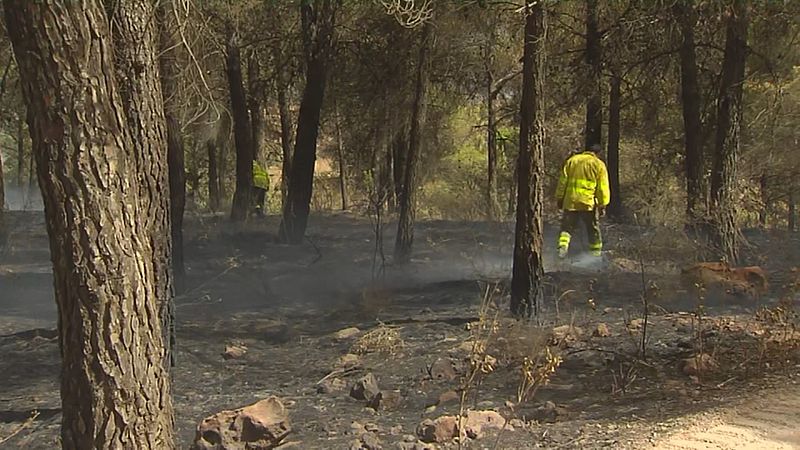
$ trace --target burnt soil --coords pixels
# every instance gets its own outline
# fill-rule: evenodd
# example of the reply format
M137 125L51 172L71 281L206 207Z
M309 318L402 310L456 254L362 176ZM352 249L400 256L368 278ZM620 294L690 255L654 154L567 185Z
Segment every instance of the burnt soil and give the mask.
M733 408L750 408L749 399L797 391L800 363L792 268L800 265L798 236L777 232L748 232L747 263L761 265L770 276L770 292L757 298L709 292L701 298L681 281L679 268L695 259L691 244L680 243L664 232L629 226L606 226L608 257L602 267L587 265L587 257L575 254L571 263L555 264L548 248L545 261L549 270L539 322L517 323L506 316L513 228L509 223L419 222L412 262L404 267L392 266L393 224L385 225L386 266L375 255L375 230L369 220L343 215L313 216L306 243L295 247L275 243L276 217L235 227L220 216L191 216L186 226L187 291L177 297L177 364L172 371L177 431L182 449L191 446L199 420L223 409L234 409L274 395L288 406L293 427L286 448L346 449L365 432L376 434L384 448L398 448L423 419L458 413L462 409L497 410L517 426L462 443L464 448L689 448L672 436L708 422ZM0 253L0 448L48 449L58 446L60 416L59 379L60 365L48 245L42 212L12 212L10 242ZM546 345L563 360L545 386L511 412L507 401L516 402L521 358L541 356ZM465 401L431 407L440 394L465 387L476 329L493 324L494 342L487 351L497 360L491 372L466 385ZM403 402L395 408L374 410L349 396L349 385L371 371L382 389L399 391ZM379 328L399 338L366 346L356 367L335 372L338 358L356 350L364 335ZM683 372L683 360L700 352L711 354L715 366L694 377ZM453 363L455 379L435 379L428 370L437 359ZM319 394L316 384L326 377L343 379L345 390ZM222 355L230 344L247 347L243 356L226 360ZM643 293L649 304L645 348L642 355ZM784 426L798 425L800 413L797 407L782 415ZM350 326L361 330L355 337L336 339L334 333ZM571 334L551 336L553 327L572 324ZM610 336L596 336L600 323L607 325ZM547 227L546 244L555 242L554 228ZM796 435L785 442L800 446Z

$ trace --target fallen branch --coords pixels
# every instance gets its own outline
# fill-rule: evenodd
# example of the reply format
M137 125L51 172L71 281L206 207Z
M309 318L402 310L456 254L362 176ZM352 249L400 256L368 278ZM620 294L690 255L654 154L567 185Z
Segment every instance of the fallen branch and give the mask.
M4 438L0 439L0 445L5 443L14 437L22 431L30 426L36 419L40 415L40 411L33 411L32 415L24 422L21 424L13 431L9 435Z

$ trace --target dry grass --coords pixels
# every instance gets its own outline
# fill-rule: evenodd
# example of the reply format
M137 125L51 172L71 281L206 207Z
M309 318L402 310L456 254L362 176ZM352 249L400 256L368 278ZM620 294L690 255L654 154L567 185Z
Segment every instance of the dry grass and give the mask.
M406 345L401 337L397 327L391 327L381 323L379 326L369 331L357 339L351 348L350 352L355 354L384 353L392 355L396 353Z

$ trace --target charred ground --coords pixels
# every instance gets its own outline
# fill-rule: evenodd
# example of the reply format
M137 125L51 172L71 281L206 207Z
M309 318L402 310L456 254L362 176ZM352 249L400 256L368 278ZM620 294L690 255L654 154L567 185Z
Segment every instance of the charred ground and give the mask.
M501 223L427 222L418 225L417 248L409 266L380 268L380 258L375 258L374 227L369 221L342 215L315 218L303 246L274 244L275 218L234 228L220 217L197 216L187 223L187 266L189 291L178 297L178 355L173 386L181 448L190 446L199 420L220 410L237 408L275 394L289 407L293 429L287 441L297 448L347 448L366 433L392 449L412 436L423 419L458 413L462 409L497 410L517 426L463 443L466 448L561 448L638 447L649 441L658 446L674 445L673 431L714 423L725 411L748 409L748 398L797 395L798 339L792 268L800 265L797 237L782 233L750 233L747 260L764 268L770 277L770 292L758 299L692 291L681 282L679 268L695 259L693 246L678 234L635 227L608 227L609 257L604 268L582 267L580 257L550 273L541 327L506 319L506 289L513 235L512 225ZM51 448L57 443L60 416L59 357L48 250L43 220L39 213L11 213L12 238L0 257L0 374L0 448ZM539 356L548 348L563 361L531 400L516 405L522 359ZM373 409L349 396L350 385L369 372L376 376L380 388L400 394L400 404ZM493 357L492 371L465 382L476 355L477 330L491 330L483 352ZM708 353L713 361L697 373L685 368L687 357ZM799 412L789 407L772 426L796 425ZM645 351L642 356L643 295L649 303ZM771 444L800 445L791 433ZM358 327L351 337L335 337L337 330ZM344 365L342 356L356 352L358 359ZM457 391L457 399L447 401L449 391Z

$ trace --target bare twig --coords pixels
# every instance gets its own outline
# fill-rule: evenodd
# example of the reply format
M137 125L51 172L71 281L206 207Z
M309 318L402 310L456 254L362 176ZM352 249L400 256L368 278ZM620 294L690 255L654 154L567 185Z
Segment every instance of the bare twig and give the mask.
M40 414L40 411L33 411L30 417L26 421L21 424L15 429L7 436L1 439L0 440L0 444L4 444L25 429L31 426L32 423L37 419Z

